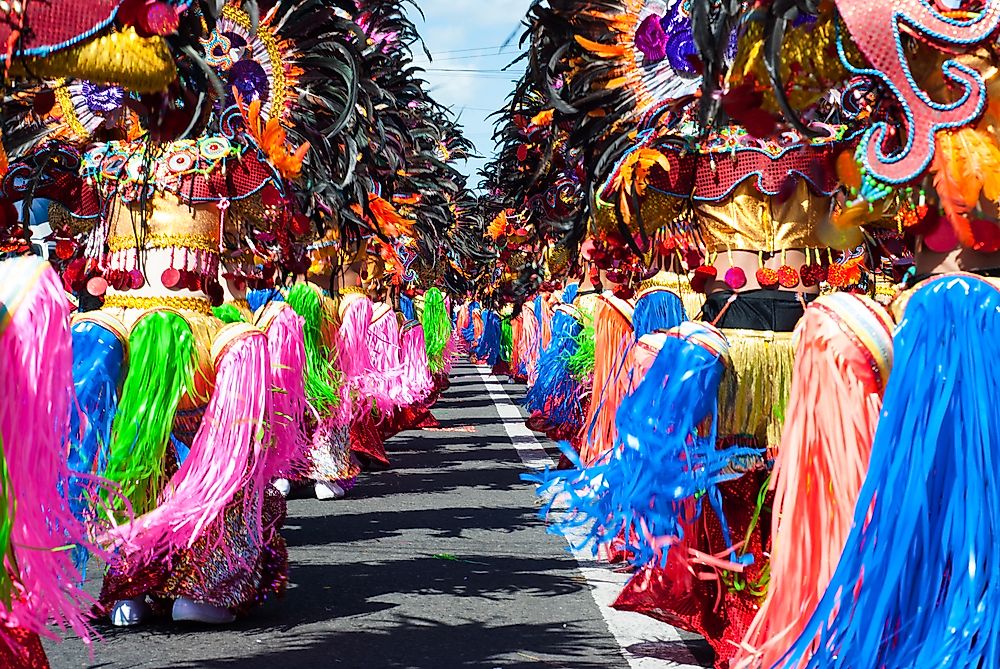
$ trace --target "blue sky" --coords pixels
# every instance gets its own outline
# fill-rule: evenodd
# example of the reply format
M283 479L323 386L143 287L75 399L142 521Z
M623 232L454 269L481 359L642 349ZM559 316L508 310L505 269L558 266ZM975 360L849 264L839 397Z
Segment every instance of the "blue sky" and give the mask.
M423 23L416 13L412 15L434 59L430 64L422 53L415 54L416 62L427 69L425 76L436 99L459 115L467 136L474 142L480 154L489 157L494 149L491 139L493 124L487 117L501 106L523 69L520 64L506 73L499 72L519 54L517 47L522 30L521 23L532 0L417 0L426 18ZM470 160L464 171L473 176L485 160ZM518 36L499 54L498 49L516 28ZM470 178L470 186L478 186L478 175Z

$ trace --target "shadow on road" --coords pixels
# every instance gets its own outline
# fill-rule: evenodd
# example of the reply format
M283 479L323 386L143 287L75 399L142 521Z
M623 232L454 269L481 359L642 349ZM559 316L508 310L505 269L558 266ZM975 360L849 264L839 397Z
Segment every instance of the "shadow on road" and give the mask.
M396 436L387 445L394 469L364 476L346 500L322 503L304 497L291 502L289 520L283 531L291 552L290 587L283 598L267 602L248 617L222 629L162 623L126 630L100 625L104 641L97 649L96 662L87 660L78 640L50 650L53 669L139 667L191 669L461 668L559 667L564 669L621 668L628 666L593 602L588 585L562 539L546 535L530 486L519 479L523 470L477 374L460 367L452 377L452 386L433 410L444 431L413 431ZM649 641L633 648L635 656L689 661L693 652L684 643ZM92 574L91 588L98 584L100 574Z
M581 669L608 667L607 660L593 655L593 641L585 630L564 624L508 624L486 625L476 620L460 620L444 622L423 617L401 617L395 627L370 631L363 629L289 639L288 644L250 657L174 664L174 669L265 669L342 666L346 667L411 668L494 667L501 657L503 668L571 667ZM510 658L511 649L519 649L516 654L520 661ZM561 657L560 661L545 661L545 656Z

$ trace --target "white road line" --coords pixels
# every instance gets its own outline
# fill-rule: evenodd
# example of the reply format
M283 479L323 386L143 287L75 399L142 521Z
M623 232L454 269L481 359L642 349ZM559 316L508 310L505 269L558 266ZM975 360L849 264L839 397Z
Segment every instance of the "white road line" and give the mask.
M617 597L628 577L601 565L588 552L572 550L581 572L587 580L593 598L604 619L609 630L615 638L630 669L700 669L696 664L683 664L654 657L638 657L626 649L637 647L664 646L680 646L686 634L669 625L640 614L612 609L611 605ZM503 386L487 367L477 366L478 371L491 398L507 434L523 463L530 469L554 468L556 463L550 458L534 434L525 424L520 410L511 400Z

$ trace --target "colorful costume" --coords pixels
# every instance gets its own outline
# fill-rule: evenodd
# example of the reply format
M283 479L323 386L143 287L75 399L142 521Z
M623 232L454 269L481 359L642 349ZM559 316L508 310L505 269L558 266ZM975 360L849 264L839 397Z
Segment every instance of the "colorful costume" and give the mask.
M94 635L86 613L93 600L78 586L82 579L71 551L62 550L68 542L76 543L85 555L88 549L104 554L89 535L79 514L87 499L101 496L99 481L81 477L72 478L63 456L68 447L75 410L72 384L73 342L69 326L69 305L55 272L42 260L24 258L0 262L0 306L4 315L0 322L0 383L5 401L0 406L0 454L2 460L0 544L5 558L0 585L4 598L0 611L0 665L15 667L45 668L49 666L37 635L55 636L48 625L54 621L60 629L72 631L89 643ZM66 490L73 490L74 499L67 499Z
M842 21L841 60L861 80L852 83L860 91L877 81L891 91L892 105L875 104L858 95L869 124L852 160L842 170L853 197L844 213L844 226L869 222L873 211L898 207L901 224L915 234L916 285L894 305L902 316L894 338L894 360L871 450L870 462L841 558L815 611L782 660L785 666L850 667L979 666L993 662L997 635L989 609L997 574L989 544L995 535L995 485L988 470L996 412L979 402L996 382L992 367L981 362L992 357L997 290L988 277L997 263L994 174L997 139L992 114L991 85L996 73L992 48L1000 21L1000 2L921 3L902 1L875 6L843 0L822 10L819 21ZM889 139L888 125L903 129L906 143Z
M806 311L796 330L797 347L794 375L781 442L772 473L771 488L775 490L768 593L742 643L743 656L734 661L736 667L775 666L804 627L826 589L852 525L857 497L868 470L868 456L882 406L882 394L892 366L891 318L876 302L866 297L837 293L818 298Z
M268 485L271 479L297 466L304 440L297 428L306 411L294 372L280 380L287 361L295 363L298 320L272 319L273 336L244 322L253 317L242 299L246 289L271 286L279 263L295 264L296 238L311 232L307 217L318 203L333 204L320 179L297 181L302 175L331 174L330 146L363 127L349 123L353 103L344 101L306 110L297 100L300 77L324 81L322 88L310 83L311 99L352 88L355 69L351 50L344 46L352 22L331 14L303 21L311 11L301 2L275 4L261 22L231 2L203 34L189 35L202 51L193 55L226 85L218 91L183 67L178 76L194 91L203 83L203 98L184 98L165 116L139 116L126 105L129 96L148 91L81 82L57 83L55 112L13 117L57 143L23 146L3 185L10 196L33 192L59 200L52 226L74 254L73 239L82 255L66 268L66 285L105 299L100 317L81 316L73 329L118 337L119 346L102 349L103 359L75 367L77 394L96 396L95 388L121 388L120 396L94 406L87 419L98 439L81 451L80 470L101 474L120 486L122 497L108 500L121 522L105 538L116 548L101 602L121 625L140 621L147 609L146 595L174 601L174 618L224 622L283 589L287 566L280 531L284 502ZM54 163L27 185L17 174L55 146L72 158L75 146L87 146L81 160ZM300 40L326 36L304 53L278 33L279 27ZM212 313L229 294L231 303L222 321ZM272 361L272 343L289 343ZM275 418L275 405L294 414ZM113 141L100 141L116 124ZM198 18L184 30L207 25ZM158 90L181 84L167 79Z
M534 5L528 17L533 51L522 96L541 91L551 103L545 119L552 127L573 126L569 139L556 140L534 132L519 141L547 156L557 141L576 142L594 197L585 202L573 242L589 234L580 254L602 270L621 300L631 298L657 268L669 270L659 280L690 273L690 283L676 278L677 291L635 306L627 325L636 335L624 338L625 321L599 306L595 312L594 388L585 427L589 432L581 450L582 464L599 472L619 446L616 422L633 386L635 340L684 316L699 317L721 329L727 342L726 373L718 377L714 428L723 478L708 478L714 501L697 514L680 513L666 527L663 543L683 530L682 561L693 555L725 557L725 564L694 582L667 561L643 559L642 542L656 542L651 528L637 528L639 545L627 546L646 567L635 576L615 605L648 613L706 636L717 653L717 667L727 667L765 593L770 519L766 482L773 453L780 444L794 358L792 330L822 285L832 290L858 286L852 256L831 250L856 245L851 235L834 225L841 186L836 162L843 153L853 154L859 124L851 109L831 104L829 93L846 70L811 53L795 52L807 72L789 85L799 110L791 115L783 97L771 94L764 61L765 33L755 13L743 24L714 19L727 11L708 3L654 2L585 3L555 0ZM833 36L837 26L825 18L813 24L794 26L795 36ZM684 454L679 449L665 466L685 470ZM668 402L657 409L668 426L673 408ZM703 306L689 296L687 286L706 295ZM674 473L664 469L662 486L671 491ZM691 502L701 494L697 485L685 489ZM601 524L608 509L598 505L594 518ZM634 492L627 474L617 480ZM640 508L649 501L635 497L630 503ZM672 373L685 373L683 358ZM653 482L643 493L657 495ZM614 530L632 532L626 523Z

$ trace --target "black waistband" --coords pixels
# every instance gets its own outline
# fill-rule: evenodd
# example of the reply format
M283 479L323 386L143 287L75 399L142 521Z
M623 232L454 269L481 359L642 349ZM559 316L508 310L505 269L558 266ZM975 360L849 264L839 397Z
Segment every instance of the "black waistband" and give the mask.
M803 314L805 305L816 299L819 295L784 291L766 290L762 289L735 293L731 291L721 291L713 293L707 297L702 314L703 321L714 322L719 328L732 329L745 329L761 331L791 332Z

